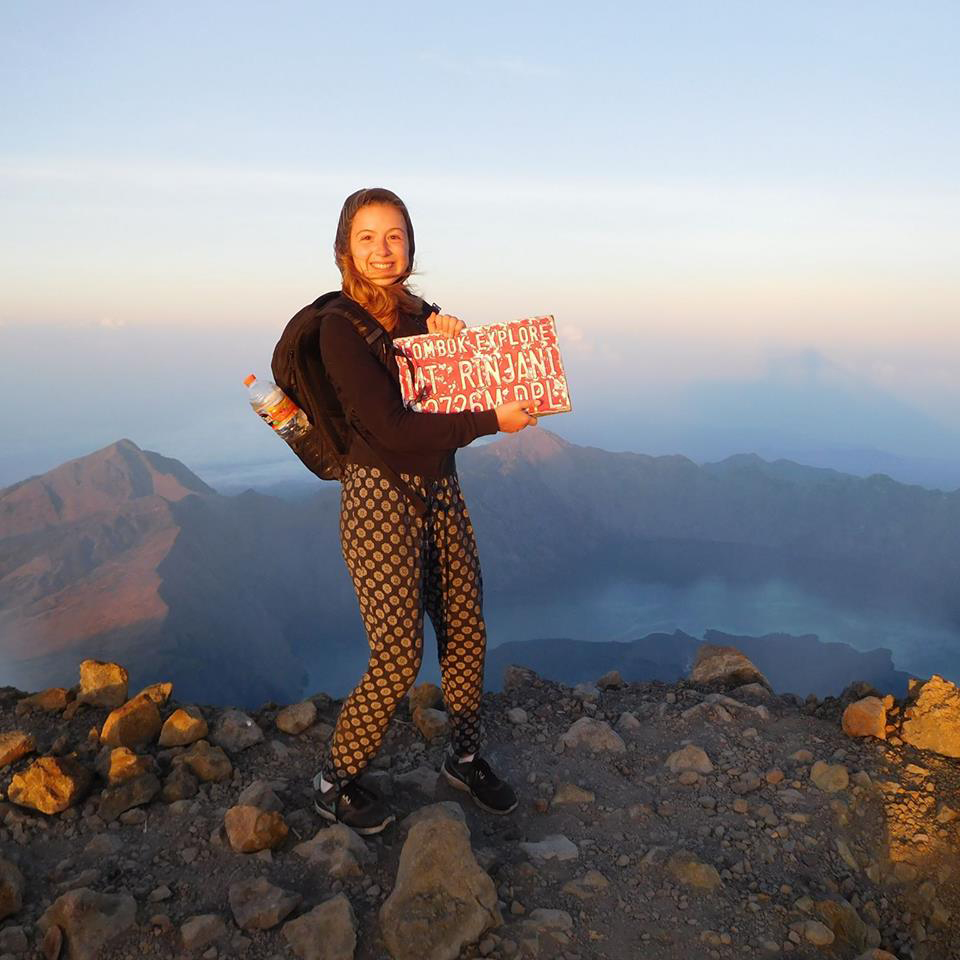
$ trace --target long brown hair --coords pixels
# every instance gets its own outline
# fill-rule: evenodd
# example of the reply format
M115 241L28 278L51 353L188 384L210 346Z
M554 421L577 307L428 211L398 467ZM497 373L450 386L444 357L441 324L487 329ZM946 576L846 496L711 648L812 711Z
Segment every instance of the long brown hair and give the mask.
M422 308L424 302L410 290L406 283L413 270L413 260L415 248L413 226L406 206L396 194L384 188L364 188L350 195L344 203L339 219L334 245L335 259L342 276L342 289L344 294L360 304L389 331L397 325L400 313L417 314ZM404 219L408 242L408 261L406 271L393 283L385 287L375 284L357 271L350 250L350 238L354 217L361 208L372 204L387 204L399 209Z

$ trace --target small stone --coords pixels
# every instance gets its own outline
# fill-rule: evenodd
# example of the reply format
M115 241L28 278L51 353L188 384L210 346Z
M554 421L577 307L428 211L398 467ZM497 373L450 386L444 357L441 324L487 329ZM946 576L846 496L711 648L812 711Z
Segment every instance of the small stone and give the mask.
M707 685L720 685L728 689L750 683L758 683L769 688L769 682L750 660L740 651L731 646L722 646L710 644L703 644L698 648L694 663L689 676L693 683Z
M255 879L236 881L229 886L228 898L235 921L240 928L246 930L256 929L261 930L270 929L281 922L298 907L302 899L299 894L286 891L272 884L264 876Z
M77 803L85 796L93 779L90 771L77 761L69 757L41 757L35 761L23 772L13 777L8 790L8 799L15 804L49 814L60 813Z
M643 725L633 712L625 711L620 714L616 724L616 729L622 733L630 735L638 733L643 727Z
M25 881L21 872L15 864L8 860L0 858L0 921L19 912L22 906Z
M523 708L517 707L513 707L507 711L507 718L509 722L515 725L521 725L528 722L528 714Z
M200 952L226 938L227 934L227 929L223 918L216 914L195 915L189 919L181 926L180 931L183 945L186 950L192 952Z
M542 841L521 842L520 846L531 858L539 860L551 860L555 859L559 861L573 860L579 858L579 851L576 844L563 835L558 834L547 836Z
M572 895L582 900L589 898L605 891L609 886L609 882L605 876L596 870L591 869L583 876L569 881L562 887L562 892Z
M282 934L294 954L301 960L353 960L356 948L357 921L349 901L345 895L341 893L320 904L301 916L283 925Z
M610 689L617 689L623 686L623 680L621 674L616 670L611 670L606 673L597 680L597 685L601 690Z
M136 902L133 897L125 894L113 895L96 892L86 887L81 887L62 894L38 919L38 928L45 933L53 928L59 928L70 960L94 960L105 952L107 945L135 925L136 917Z
M151 772L123 782L115 787L108 788L102 792L97 814L108 824L130 809L149 803L161 790L161 784L158 778Z
M561 737L559 742L562 747L568 750L577 750L584 749L594 753L606 751L617 753L626 753L626 746L622 738L611 728L607 722L584 716L575 721Z
M194 797L198 791L198 781L185 765L176 765L163 783L161 797L164 803L170 804Z
M318 713L316 705L311 699L303 702L288 706L279 712L275 722L278 729L290 735L298 735L312 726L316 722Z
M712 891L721 886L722 882L718 871L711 865L700 861L691 851L679 850L670 857L666 865L667 871L680 882L698 889Z
M373 864L376 858L359 835L345 825L337 823L322 829L310 840L296 845L293 849L293 853L311 863L325 868L331 876L341 879L363 875L363 865Z
M810 764L814 761L814 756L811 751L804 749L800 749L792 754L789 759L795 763L805 765Z
M551 806L590 804L595 802L595 794L591 791L582 788L572 783L562 783L558 787L551 801Z
M218 746L211 746L207 740L199 740L174 759L174 764L185 764L194 775L204 782L222 782L231 778L233 771L233 766L223 749Z
M538 674L533 669L517 665L509 665L504 669L503 682L503 693L512 693L521 691L526 687L536 686L540 681Z
M818 761L813 764L810 773L810 779L822 792L833 793L846 789L849 783L849 774L847 768L842 764L829 764L823 761Z
M36 750L36 743L34 738L31 734L21 731L14 731L6 733L0 733L0 769L13 763Z
M100 753L96 761L96 769L99 774L111 787L116 786L126 781L155 771L156 765L151 757L136 754L127 747L121 747L113 748L105 747Z
M198 707L187 705L177 709L166 719L161 730L158 742L161 747L187 746L207 736L209 729L207 723Z
M241 805L232 807L225 814L224 825L231 848L237 853L251 853L276 847L285 839L288 833L288 828L281 814L274 811L264 811L252 806Z
M239 794L237 805L250 805L265 811L278 811L282 810L283 805L268 781L262 780L255 780Z
M394 779L395 785L400 789L413 791L431 799L435 796L438 774L436 770L422 765L411 771L398 775Z
M161 730L161 721L157 705L147 697L138 696L112 711L107 717L100 734L101 744L112 747L131 747L142 746L153 742Z
M857 737L872 736L882 740L886 739L886 709L882 701L874 696L868 696L848 705L845 710L842 717L842 731L850 736Z
M29 948L29 942L22 926L8 926L0 930L0 955L21 955L26 953Z
M171 697L173 689L173 684L169 682L161 682L149 685L137 694L137 697L144 697L151 700L159 707L165 706Z
M818 947L825 947L833 944L835 937L832 931L822 923L816 920L805 920L802 925L802 935L808 942Z
M575 698L585 703L595 703L600 700L601 693L597 685L591 682L579 683L573 687L572 694Z
M671 754L666 761L667 768L673 773L679 773L683 771L693 771L700 774L710 774L713 770L713 765L703 748L690 744Z
M242 711L234 709L227 709L219 716L216 722L210 739L217 745L233 753L241 752L263 741L264 735L261 729L252 718Z
M80 663L80 687L77 697L77 701L91 706L113 708L119 707L127 700L128 684L128 674L125 668L115 663L87 659Z
M413 713L412 717L414 724L424 738L429 741L446 735L449 730L449 721L446 713L432 708L418 707Z
M440 687L432 683L424 683L412 687L408 695L409 708L412 716L417 709L435 709L440 707L442 703L442 692Z
M64 688L49 688L49 689L21 698L15 708L15 715L20 716L36 711L50 713L64 711L70 700L70 692Z

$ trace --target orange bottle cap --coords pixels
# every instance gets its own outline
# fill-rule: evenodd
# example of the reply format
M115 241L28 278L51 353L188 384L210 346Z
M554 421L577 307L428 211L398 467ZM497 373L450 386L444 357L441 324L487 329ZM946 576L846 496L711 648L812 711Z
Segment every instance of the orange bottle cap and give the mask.
M249 387L252 383L256 381L256 375L250 374L245 378L243 382L245 386Z

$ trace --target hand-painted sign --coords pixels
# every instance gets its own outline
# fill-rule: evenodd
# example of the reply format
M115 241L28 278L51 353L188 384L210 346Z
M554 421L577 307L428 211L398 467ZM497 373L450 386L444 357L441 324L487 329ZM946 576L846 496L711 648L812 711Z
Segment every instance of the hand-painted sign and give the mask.
M512 400L538 400L538 416L572 410L552 315L468 328L454 338L436 333L395 339L403 400L408 406L417 411L443 413L487 410Z

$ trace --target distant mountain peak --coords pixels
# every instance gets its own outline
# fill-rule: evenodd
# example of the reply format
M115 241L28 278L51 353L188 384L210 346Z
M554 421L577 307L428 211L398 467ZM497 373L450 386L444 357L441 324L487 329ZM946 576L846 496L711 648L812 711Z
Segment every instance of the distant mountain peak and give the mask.
M145 497L158 496L173 503L191 494L215 494L213 490L179 461L140 448L131 440L124 438L90 454L67 462L41 475L33 477L0 491L0 538L26 533L45 527L74 522L97 513L115 511L118 504Z
M486 446L484 450L504 463L515 463L519 461L533 463L548 461L570 450L574 446L558 435L538 425L512 434L505 434Z

